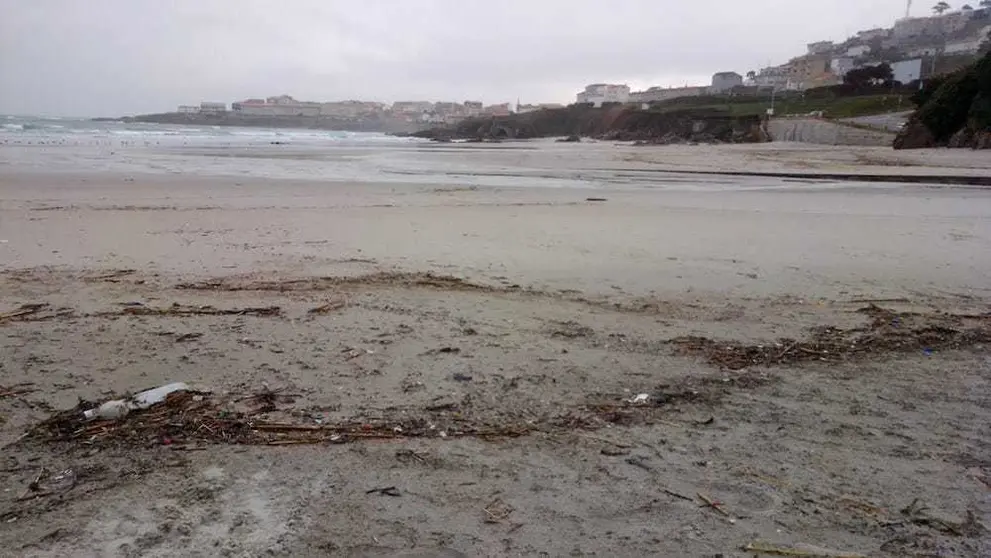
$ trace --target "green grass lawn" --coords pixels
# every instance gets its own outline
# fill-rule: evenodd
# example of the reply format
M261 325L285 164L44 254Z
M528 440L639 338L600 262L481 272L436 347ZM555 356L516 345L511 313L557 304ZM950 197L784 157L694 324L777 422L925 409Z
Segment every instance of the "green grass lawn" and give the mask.
M906 95L891 94L848 97L811 97L791 96L775 98L774 106L776 115L805 114L816 111L822 111L825 118L846 118L910 110L914 108ZM769 97L760 99L745 97L724 98L708 97L696 97L676 99L656 105L651 110L666 112L690 109L707 109L719 111L725 111L734 116L743 116L764 114L771 105Z

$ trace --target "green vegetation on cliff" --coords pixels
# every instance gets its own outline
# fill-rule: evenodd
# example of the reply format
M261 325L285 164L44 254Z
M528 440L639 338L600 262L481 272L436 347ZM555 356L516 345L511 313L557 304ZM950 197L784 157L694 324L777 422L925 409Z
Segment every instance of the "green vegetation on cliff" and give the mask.
M848 118L908 110L911 106L907 95L891 92L844 96L828 91L811 90L803 94L795 92L776 96L773 104L776 115L803 114L821 112L825 118ZM733 97L719 96L687 97L656 104L651 109L662 111L682 110L686 108L724 110L735 116L763 115L773 105L770 95L763 94L759 96L742 95Z
M943 146L958 147L991 148L991 52L971 65L948 75L932 79L912 99L918 109L895 141L894 148L901 149Z

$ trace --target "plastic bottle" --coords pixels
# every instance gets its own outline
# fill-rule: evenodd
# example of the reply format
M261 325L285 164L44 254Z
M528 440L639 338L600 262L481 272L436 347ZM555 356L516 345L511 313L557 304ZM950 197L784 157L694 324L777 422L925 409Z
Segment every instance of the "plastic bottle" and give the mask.
M141 392L129 399L121 399L108 401L94 409L84 411L85 420L104 419L118 419L123 417L133 410L140 409L145 409L163 401L171 393L190 390L186 383L176 382Z

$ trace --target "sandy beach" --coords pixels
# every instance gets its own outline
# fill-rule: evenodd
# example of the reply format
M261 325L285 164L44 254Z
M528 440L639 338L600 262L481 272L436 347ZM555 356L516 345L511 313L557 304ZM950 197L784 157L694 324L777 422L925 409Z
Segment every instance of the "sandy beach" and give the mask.
M59 159L35 146L4 148L0 179L0 437L3 446L0 554L15 556L754 556L762 547L825 556L991 556L991 257L991 189L958 186L684 174L695 169L984 176L991 170L989 153L804 147L792 145L636 147L539 143L501 145L416 145L389 152L275 149L145 152L80 148ZM124 420L55 431L48 419L75 406L180 380L201 391L183 412L135 413ZM348 177L365 163L385 173Z

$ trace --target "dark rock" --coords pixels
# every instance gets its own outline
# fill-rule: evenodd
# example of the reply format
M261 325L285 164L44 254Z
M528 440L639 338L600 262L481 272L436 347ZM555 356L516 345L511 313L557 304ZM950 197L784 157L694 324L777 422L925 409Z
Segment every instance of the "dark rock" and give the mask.
M962 128L956 132L952 137L951 135L946 147L955 148L969 147L972 143L974 133L972 131L966 128Z
M582 137L592 137L609 141L640 142L647 144L681 143L690 140L708 143L725 142L735 143L761 141L761 117L756 115L737 117L721 109L691 107L665 112L642 110L637 107L623 105L598 108L585 105L574 105L565 108L546 110L500 117L489 117L469 119L451 126L413 133L415 137L491 140L526 139L544 137L558 137L567 142L580 142Z
M912 98L918 109L903 129L895 138L894 149L922 148L938 146L983 148L989 141L987 137L991 132L991 51L973 64L950 74L930 79L927 85Z
M569 136L562 138L557 139L556 141L562 143L577 143L581 142L580 136L576 135L569 135Z
M975 149L991 149L991 129L983 131L974 134L971 145Z
M894 149L912 149L927 148L936 146L936 141L931 131L919 120L913 117L909 120L901 131L897 135L893 144Z

